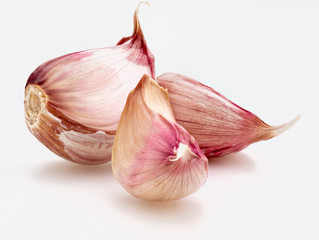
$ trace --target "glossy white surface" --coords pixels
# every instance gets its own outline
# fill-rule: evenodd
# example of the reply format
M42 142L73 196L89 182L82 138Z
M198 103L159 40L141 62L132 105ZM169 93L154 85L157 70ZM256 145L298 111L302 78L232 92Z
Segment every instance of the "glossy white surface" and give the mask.
M138 1L58 1L51 2L30 0L26 1L1 1L0 6L0 44L1 110L0 127L1 131L0 204L0 239L207 239L243 239L247 240L264 239L303 239L312 240L319 239L319 159L318 155L319 137L318 89L319 73L319 2L314 0L274 1L182 1L152 0L151 7L141 6L140 21L149 47L155 56L157 75L169 71L185 74L211 86L239 105L255 113L268 124L280 124L302 113L300 121L291 129L277 138L252 145L239 153L210 161L208 182L196 193L181 201L162 203L145 202L131 197L113 178L110 165L92 166L81 166L58 158L35 139L25 126L23 104L25 83L30 73L43 62L61 55L80 50L113 45L124 36L130 36L133 27L132 16Z

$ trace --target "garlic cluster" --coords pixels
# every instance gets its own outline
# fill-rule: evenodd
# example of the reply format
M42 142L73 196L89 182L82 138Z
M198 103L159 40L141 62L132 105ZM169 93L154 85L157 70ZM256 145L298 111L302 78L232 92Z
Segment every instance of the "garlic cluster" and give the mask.
M154 57L148 48L138 18L138 7L134 13L134 30L131 36L122 38L116 46L76 52L59 57L42 64L30 75L25 88L25 119L27 127L36 138L52 151L64 159L83 164L98 164L112 161L112 168L115 177L128 192L139 198L151 200L173 200L185 197L199 189L205 183L207 176L207 157L217 157L241 150L254 142L266 140L278 135L288 129L298 120L299 116L289 122L279 126L269 126L254 114L238 106L210 87L183 75L172 73L165 73L155 78Z

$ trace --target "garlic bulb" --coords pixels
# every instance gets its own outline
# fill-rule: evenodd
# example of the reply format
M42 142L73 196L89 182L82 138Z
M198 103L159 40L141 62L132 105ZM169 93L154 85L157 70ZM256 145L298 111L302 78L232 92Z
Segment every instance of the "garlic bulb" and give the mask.
M162 201L180 199L196 191L206 181L208 169L208 163L207 159L201 151L193 137L182 127L176 123L171 108L167 92L148 76L144 75L138 85L129 95L120 119L113 148L112 157L112 168L115 177L126 190L137 198Z
M280 134L292 126L299 118L299 116L289 122L279 126L270 126L264 122L254 114L238 106L211 88L202 84L195 80L179 74L171 73L166 73L157 77L157 82L163 87L168 89L171 105L177 122L182 126L195 138L204 154L208 157L213 157L222 156L234 152L239 151L251 144L263 140L267 140Z
M148 48L141 29L138 17L138 7L134 14L134 29L133 34L120 40L116 46L76 52L46 62L38 67L29 77L25 90L25 120L28 128L36 137L41 142L52 151L63 158L76 162L86 164L95 164L110 161L111 157L111 151L119 119L129 93L136 85L144 74L148 74L153 77L155 76L154 63L154 58Z

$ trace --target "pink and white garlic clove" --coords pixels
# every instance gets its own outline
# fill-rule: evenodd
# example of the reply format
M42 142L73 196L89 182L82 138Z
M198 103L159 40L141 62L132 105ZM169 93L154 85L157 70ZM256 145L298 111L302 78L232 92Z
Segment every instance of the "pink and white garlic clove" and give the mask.
M262 121L259 117L235 104L219 93L210 87L206 86L195 80L181 74L169 73L165 73L157 77L157 82L162 86L168 90L171 104L174 115L178 124L184 127L196 140L202 150L207 157L216 157L239 151L256 142L269 139L278 135L290 128L301 116L298 116L289 122L278 126L271 126Z
M141 199L163 201L180 199L189 195L198 190L206 181L208 169L208 162L195 140L188 132L175 121L170 104L167 92L148 76L144 75L138 85L129 95L120 119L113 148L112 157L112 168L115 177L126 190L134 196Z
M41 64L30 76L25 87L25 119L27 127L36 138L57 155L74 162L85 164L96 164L111 161L111 151L119 119L129 93L136 85L145 73L155 78L154 58L147 46L139 21L137 8L134 14L134 29L133 34L120 40L116 46L82 51L65 55Z

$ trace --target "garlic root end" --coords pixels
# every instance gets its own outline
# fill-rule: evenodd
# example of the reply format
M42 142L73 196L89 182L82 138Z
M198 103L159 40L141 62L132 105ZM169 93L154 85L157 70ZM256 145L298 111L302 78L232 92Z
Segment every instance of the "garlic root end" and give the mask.
M38 122L38 119L39 115L43 110L44 109L47 102L47 96L43 91L39 85L35 84L32 84L28 85L25 91L25 99L24 103L25 113L25 120L27 125L31 127L32 126Z

